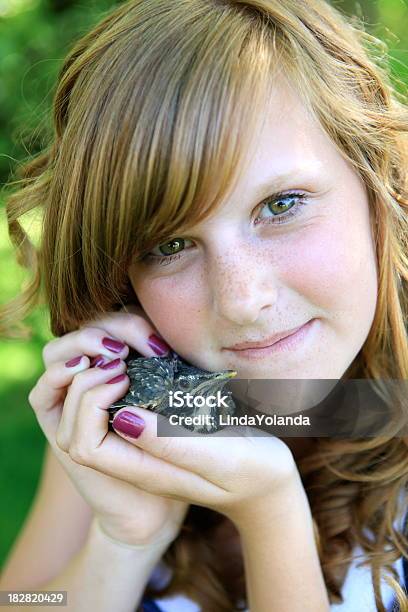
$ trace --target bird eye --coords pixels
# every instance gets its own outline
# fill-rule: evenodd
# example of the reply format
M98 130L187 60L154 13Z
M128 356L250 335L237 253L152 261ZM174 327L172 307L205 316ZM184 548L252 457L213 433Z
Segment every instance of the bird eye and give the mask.
M186 389L190 387L190 384L188 380L186 379L181 379L179 382L180 387Z

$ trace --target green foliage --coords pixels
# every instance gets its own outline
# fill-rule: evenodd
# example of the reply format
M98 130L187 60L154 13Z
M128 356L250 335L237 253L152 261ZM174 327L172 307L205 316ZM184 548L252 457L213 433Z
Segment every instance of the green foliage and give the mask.
M98 21L102 13L120 3L113 0L93 0L82 3L74 2L21 0L17 3L3 0L0 5L0 182L7 180L14 169L13 159L20 161L41 149L46 136L50 129L50 111L57 75L66 54L74 41L94 23ZM20 7L20 10L10 10L14 6ZM4 4L3 15L1 8ZM6 10L9 5L10 13Z
M7 376L8 386L0 392L2 426L0 430L0 459L1 471L0 486L1 494L0 521L0 564L3 562L27 514L37 486L45 443L45 439L33 412L26 399L29 392L34 383L27 380L22 383L15 383L13 376ZM14 360L18 355L18 348L10 347L1 351L2 359L6 353L7 359L11 357L15 350ZM36 354L36 368L41 356ZM28 361L22 360L23 369Z

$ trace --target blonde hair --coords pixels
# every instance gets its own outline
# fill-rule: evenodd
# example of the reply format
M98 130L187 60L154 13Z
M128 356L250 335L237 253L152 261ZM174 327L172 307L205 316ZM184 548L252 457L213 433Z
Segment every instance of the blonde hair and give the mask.
M243 170L245 158L278 71L285 76L341 152L353 165L367 187L378 268L378 299L374 321L367 339L346 374L350 377L378 379L408 379L407 313L408 243L407 143L408 115L405 98L397 89L390 75L384 44L322 0L132 0L117 7L73 47L61 70L53 106L55 134L46 151L21 167L20 178L9 185L18 188L9 195L6 207L10 236L16 248L17 261L32 271L32 280L15 300L0 309L0 333L6 337L29 337L20 322L35 305L43 301L49 308L51 333L59 337L101 314L136 300L127 273L130 263L169 236L201 221L215 209ZM341 601L341 589L355 543L362 546L371 568L377 609L385 612L380 593L380 571L387 572L386 580L394 588L401 610L408 610L408 600L391 565L401 555L408 556L408 541L392 524L402 510L398 505L399 493L406 492L408 477L407 440L401 436L363 440L316 439L315 451L299 461L299 469L311 505L321 564L331 602ZM214 545L214 529L224 518L209 510L191 506L181 531L163 558L174 571L168 587L156 590L148 586L145 594L184 592L212 612L230 611L244 595L243 567L236 581L225 579ZM36 249L19 221L26 212L42 210L42 237Z

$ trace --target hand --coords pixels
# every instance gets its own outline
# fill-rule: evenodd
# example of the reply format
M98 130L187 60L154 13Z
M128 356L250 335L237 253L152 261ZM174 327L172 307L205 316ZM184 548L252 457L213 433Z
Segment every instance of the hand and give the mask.
M101 340L107 336L126 342L144 356L157 356L147 343L148 336L156 332L140 307L132 306L127 308L132 312L107 313L106 317L87 323L78 330L52 340L44 347L43 358L46 369L30 393L28 398L40 425L54 453L82 496L92 508L102 529L112 538L130 544L143 544L168 538L169 544L177 535L188 509L188 502L158 496L141 489L118 473L114 475L92 466L86 466L90 447L95 454L102 452L106 463L117 463L119 456L124 466L132 458L128 456L129 444L108 429L109 415L106 408L126 394L130 382L128 377L115 384L106 384L109 380L126 371L125 359L130 352L127 345L117 354L105 348ZM91 367L91 357L102 356L105 364L119 358L117 368L105 370L99 367ZM65 362L79 355L83 355L81 362L75 367L66 367Z
M172 437L158 437L156 433L159 420L166 424L167 417L136 406L129 406L116 411L113 427L120 441L108 437L97 445L100 440L87 434L92 425L92 411L80 409L77 443L81 449L81 456L76 459L83 465L124 480L153 495L207 507L222 513L237 525L249 517L254 517L253 506L273 505L274 499L282 501L281 494L288 495L293 483L298 482L298 472L292 452L283 441L258 429L249 427L230 427L212 434L204 434L200 436L187 436L184 428L172 425L171 429ZM138 438L132 438L119 430L118 419L124 412L136 415L144 421L145 426ZM230 433L234 430L235 436L226 435L227 429Z
M164 425L167 420L165 416L135 406L121 409L116 413L112 428L127 442L126 459L120 454L115 454L112 462L102 446L97 452L88 445L88 455L83 458L86 465L100 469L112 475L119 474L123 478L148 492L210 508L223 514L239 527L254 516L253 508L273 504L274 499L278 500L299 483L299 475L294 457L288 446L278 438L252 427L227 427L212 434L185 436L186 430L179 426L172 425L170 430L173 437L156 436L156 431L161 420ZM117 417L124 412L130 412L145 420L145 426L138 438L132 438L117 429ZM236 435L226 435L227 431Z

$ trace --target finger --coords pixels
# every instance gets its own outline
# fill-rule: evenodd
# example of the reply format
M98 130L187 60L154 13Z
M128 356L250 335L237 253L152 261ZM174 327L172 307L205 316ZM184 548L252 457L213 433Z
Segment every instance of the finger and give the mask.
M115 357L126 358L129 351L128 347L116 347L108 342L108 347L103 339L107 337L119 343L127 344L146 357L158 356L161 348L161 355L168 354L169 348L164 341L158 342L157 339L151 347L148 338L159 333L141 316L133 313L113 312L83 325L79 329L52 340L43 348L43 359L46 366L51 363L74 357L80 353L95 356L100 354L110 358ZM152 346L156 347L155 351Z
M105 384L107 393L111 394L109 381L126 372L127 367L125 362L118 358L99 367L93 368L80 372L74 377L73 381L68 390L65 400L61 418L56 435L56 442L60 449L66 452L68 451L73 433L74 425L82 398L85 393L97 385ZM129 382L128 376L121 383L122 395L118 394L118 385L115 385L117 396L114 401L121 398L126 394ZM100 435L103 436L107 434L107 427L100 431ZM58 367L63 368L64 364L60 363ZM109 405L111 404L107 404L105 410Z
M127 343L138 352L147 357L166 356L172 348L164 340L148 318L145 312L140 308L133 305L127 305L128 312L121 311L107 314L90 323L86 323L87 327L93 326L105 329L111 334Z
M168 419L164 416L136 406L132 406L118 410L115 414L112 425L116 433L132 444L154 456L178 467L192 472L214 483L219 482L220 468L220 461L222 461L222 472L227 481L235 474L242 470L242 463L249 452L253 452L250 438L253 427L229 427L211 434L205 434L190 436L186 436L186 430L181 426L171 425L171 436L157 436L157 424L162 420L163 425L168 425ZM124 413L135 414L145 422L145 426L141 434L136 438L130 437L132 427L129 419L125 418L125 428L127 432L119 430L120 422L119 416Z
M254 474L259 487L269 488L275 469L279 468L283 476L292 472L293 466L293 457L287 446L277 436L267 435L256 428L247 426L227 427L212 434L204 434L186 437L184 428L174 426L174 436L156 436L157 426L163 420L163 431L169 432L168 418L137 406L122 408L116 413L112 424L115 432L132 445L163 461L203 479L207 486L212 485L219 492L233 494L251 487L254 482ZM136 415L145 421L145 427L137 438L129 437L129 428L126 434L118 430L118 417L126 412ZM183 435L176 435L178 430L183 430Z
M84 327L58 338L53 339L44 346L42 354L43 359L46 369L53 363L62 361L67 362L79 355L86 355L91 357L95 357L101 355L108 359L113 359L117 357L124 359L129 355L129 347L119 339L115 338L111 338L109 332L104 329L92 327L88 328Z
M76 462L100 471L108 475L130 483L150 493L183 500L200 499L203 493L209 498L218 498L219 487L199 476L156 457L135 446L108 430L108 412L106 408L125 393L127 383L120 382L112 385L102 385L94 387L83 394L75 422L69 450L70 457Z
M66 390L78 373L89 368L90 362L87 356L83 355L78 363L72 367L67 367L58 363L50 365L37 381L37 383L29 393L28 400L35 413L40 426L51 445L55 447L55 435L61 418L63 402L66 395Z

